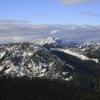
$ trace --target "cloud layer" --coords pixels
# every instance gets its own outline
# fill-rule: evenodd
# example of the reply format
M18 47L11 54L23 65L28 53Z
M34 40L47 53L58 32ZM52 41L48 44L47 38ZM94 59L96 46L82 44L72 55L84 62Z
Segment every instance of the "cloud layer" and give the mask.
M93 12L85 11L87 12L82 12L78 13L78 15L87 16L100 17L100 14L98 14Z
M75 4L85 2L90 1L88 0L60 0L65 4Z
M27 41L34 41L49 37L55 37L64 39L69 40L81 41L84 40L82 41L91 40L99 40L100 42L100 27L99 25L95 26L89 25L80 25L82 26L74 25L42 25L44 24L40 25L34 25L34 24L21 21L7 21L1 20L0 23L0 43L14 42L18 42L22 41L26 42Z

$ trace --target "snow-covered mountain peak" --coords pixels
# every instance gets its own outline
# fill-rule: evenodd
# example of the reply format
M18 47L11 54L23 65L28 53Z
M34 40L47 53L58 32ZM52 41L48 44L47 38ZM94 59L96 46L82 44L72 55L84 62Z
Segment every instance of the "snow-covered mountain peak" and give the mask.
M44 44L49 44L56 43L56 39L54 38L48 37L45 41L44 39Z
M95 51L100 49L100 43L96 42L88 42L90 41L83 43L80 45L79 46L80 49L87 50L91 50Z
M62 39L58 38L47 37L49 38L45 39L35 42L40 45L51 45L55 46L63 44L62 43Z

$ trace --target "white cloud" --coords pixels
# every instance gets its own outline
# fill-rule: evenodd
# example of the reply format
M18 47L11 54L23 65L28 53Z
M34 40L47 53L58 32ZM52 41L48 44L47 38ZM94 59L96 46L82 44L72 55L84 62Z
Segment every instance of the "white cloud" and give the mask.
M60 0L65 4L69 4L67 5L71 4L75 4L85 2L90 1L88 0Z
M55 34L59 32L59 30L53 30L48 34Z

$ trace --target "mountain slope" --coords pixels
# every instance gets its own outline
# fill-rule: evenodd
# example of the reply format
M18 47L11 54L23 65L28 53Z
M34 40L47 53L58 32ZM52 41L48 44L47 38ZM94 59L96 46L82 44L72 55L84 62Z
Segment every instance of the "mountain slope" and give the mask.
M0 45L0 76L7 75L5 76L16 77L21 77L26 76L30 78L35 77L50 79L59 79L69 81L73 80L80 83L81 80L82 84L86 84L88 82L86 81L82 81L85 80L88 78L90 80L90 84L97 76L99 79L100 71L100 64L99 60L100 60L98 56L96 56L98 52L94 52L95 56L92 56L92 52L90 57L88 54L89 50L91 53L92 49L88 49L88 53L85 45L84 49L81 43L80 47L76 45L76 47L70 46L71 47L56 46L58 47L54 46L53 45L51 41L48 45L46 41L46 44L40 45L36 43L17 43ZM92 47L88 45L88 48ZM95 47L94 50L92 51L95 51ZM98 50L97 48L96 50ZM51 45L52 44L52 47ZM96 48L96 45L95 46Z
M53 79L52 78L58 79L58 78L66 80L68 80L68 81L72 79L72 76L69 74L71 69L73 70L69 65L65 63L59 58L55 55L49 50L42 46L36 45L37 44L25 43L21 43L17 44L12 44L6 45L2 45L1 48L0 70L0 74L1 76L4 75L22 77L22 76L35 77L41 77Z

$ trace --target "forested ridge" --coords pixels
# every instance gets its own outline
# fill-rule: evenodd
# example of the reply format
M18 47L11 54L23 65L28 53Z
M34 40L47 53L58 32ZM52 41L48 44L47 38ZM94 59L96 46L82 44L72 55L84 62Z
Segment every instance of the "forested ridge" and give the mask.
M4 76L0 78L0 100L100 100L99 97L100 99L100 91L95 91L97 90L91 87L92 88L84 88L81 86L78 85L80 84L75 84L73 81L69 82L64 81L60 80L41 79L37 78L30 79L26 77L21 78L17 78L5 77Z

